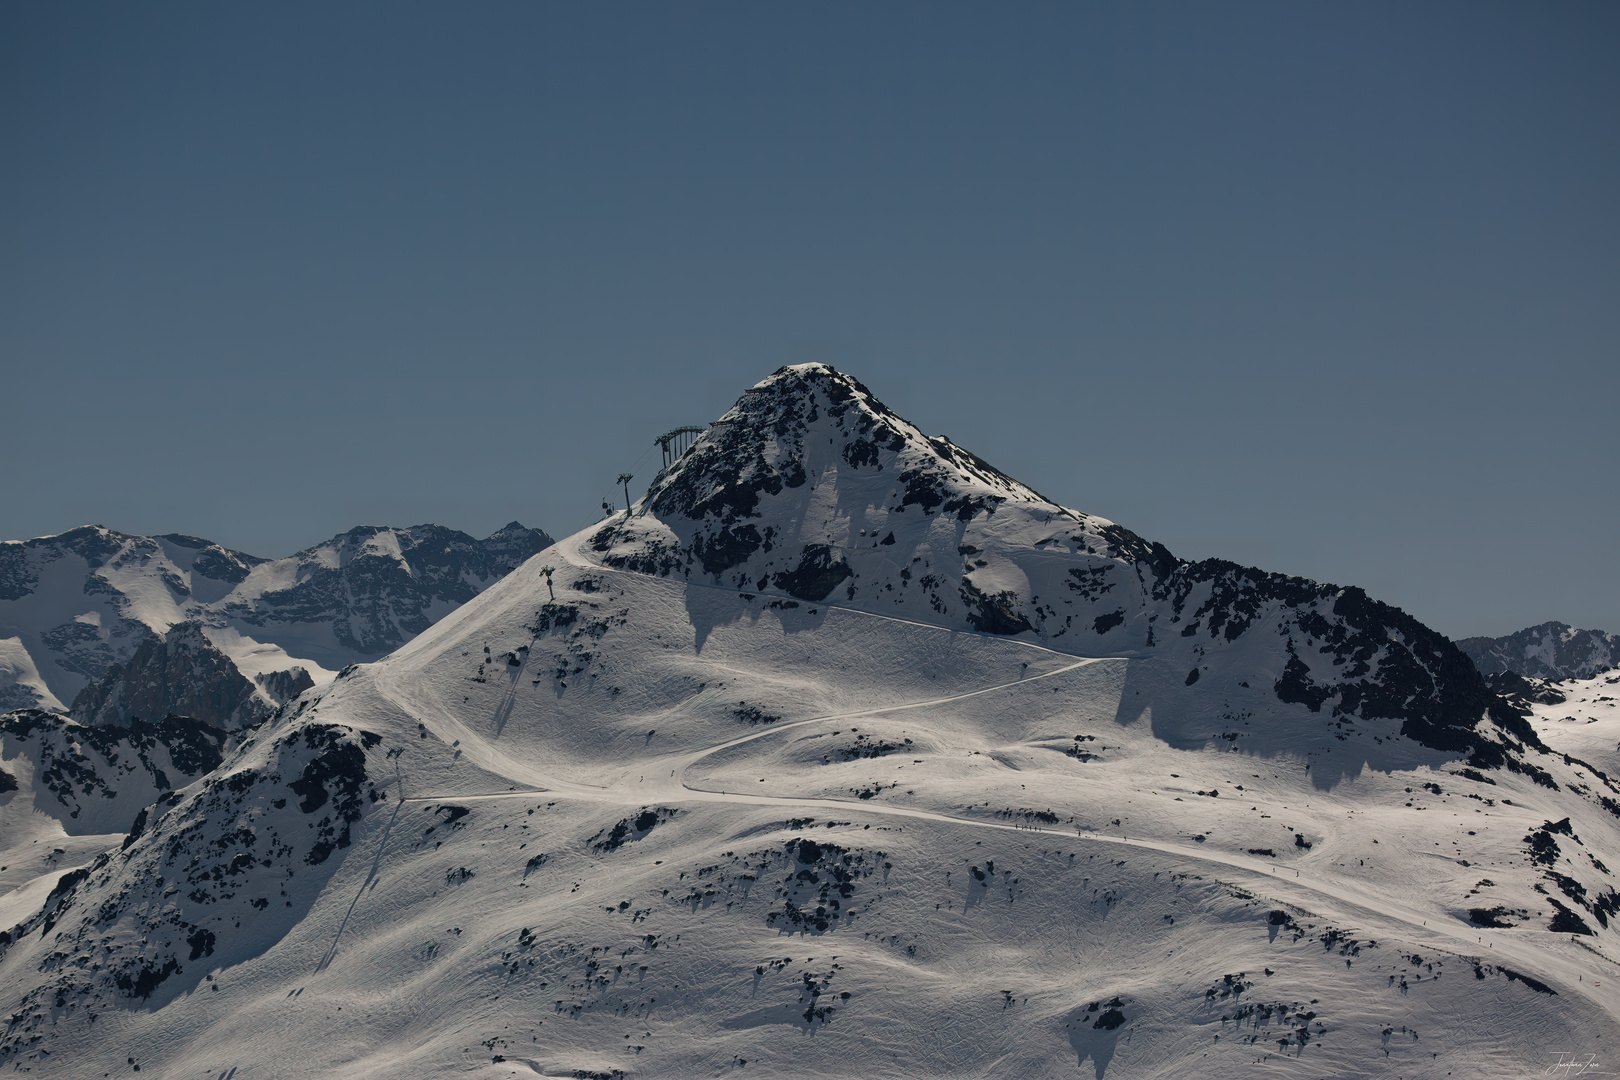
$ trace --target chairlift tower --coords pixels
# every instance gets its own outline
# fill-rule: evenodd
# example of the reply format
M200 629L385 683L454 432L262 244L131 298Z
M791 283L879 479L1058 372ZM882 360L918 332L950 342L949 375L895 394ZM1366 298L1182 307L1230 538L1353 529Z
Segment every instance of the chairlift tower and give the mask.
M681 426L655 438L663 453L663 464L666 468L685 455L695 443L698 437L706 432L708 428L697 426Z

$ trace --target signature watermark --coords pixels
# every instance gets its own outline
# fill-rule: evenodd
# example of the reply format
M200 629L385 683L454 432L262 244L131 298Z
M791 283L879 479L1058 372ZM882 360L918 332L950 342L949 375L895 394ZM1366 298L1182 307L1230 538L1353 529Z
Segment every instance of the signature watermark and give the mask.
M1571 1077L1599 1073L1603 1071L1595 1055L1570 1052L1555 1052L1554 1062L1546 1068L1544 1075L1564 1077Z

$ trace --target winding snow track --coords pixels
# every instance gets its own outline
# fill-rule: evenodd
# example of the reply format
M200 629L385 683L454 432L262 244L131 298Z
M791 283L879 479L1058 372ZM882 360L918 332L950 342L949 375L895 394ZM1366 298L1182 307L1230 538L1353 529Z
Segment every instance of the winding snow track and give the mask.
M823 715L779 725L701 749L651 760L636 767L642 774L670 772L631 784L627 773L615 784L597 785L561 779L514 760L462 723L436 702L411 693L386 668L377 672L376 689L391 703L462 754L467 761L495 775L531 786L526 789L470 795L412 796L399 801L481 800L530 797L543 793L629 806L643 806L656 801L732 804L874 815L1021 833L1056 833L1060 830L972 819L945 813L864 801L745 794L692 787L684 777L690 766L724 750L811 724L838 722L953 703L1047 679L1114 657L1081 658L1045 673L953 694L900 704ZM1463 957L1507 962L1557 981L1562 992L1578 992L1607 1009L1610 995L1589 983L1567 977L1590 969L1590 962L1565 945L1556 965L1548 965L1550 941L1529 948L1529 932L1517 929L1511 937L1469 926L1430 925L1424 913L1342 881L1303 876L1307 868L1297 868L1295 877L1284 877L1274 865L1239 855L1175 842L1111 835L1077 827L1078 839L1147 850L1241 873L1221 879L1229 886L1301 908L1315 906L1319 917L1334 919L1344 929L1390 935ZM568 553L559 545L553 550L573 565L605 573L628 573L592 562L579 552ZM855 615L947 631L943 628L827 603ZM1072 655L1027 642L1008 642L1070 659ZM672 587L732 590L687 582L669 582ZM1341 908L1336 914L1322 911L1322 900ZM1585 950L1619 968L1620 964L1591 949ZM1563 935L1544 934L1561 944ZM1616 971L1611 986L1620 983L1620 971ZM637 574L639 580L660 580Z

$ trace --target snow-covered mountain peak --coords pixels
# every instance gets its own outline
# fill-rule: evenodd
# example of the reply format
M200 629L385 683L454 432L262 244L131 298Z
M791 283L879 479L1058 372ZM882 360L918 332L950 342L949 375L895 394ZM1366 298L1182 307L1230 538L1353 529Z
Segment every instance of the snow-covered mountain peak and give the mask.
M1620 636L1602 631L1577 629L1565 623L1554 621L1534 626L1500 638L1476 637L1464 639L1457 643L1483 673L1492 674L1506 672L1543 680L1588 679L1620 666Z
M1536 736L1492 694L1467 659L1442 635L1360 591L1262 571L1215 559L1192 563L1110 521L1057 505L947 440L929 437L879 401L856 379L819 364L784 368L750 389L685 455L660 474L634 510L608 520L588 544L604 565L733 589L745 602L834 605L951 628L1014 637L1084 656L1151 658L1165 680L1188 687L1198 683L1228 701L1263 691L1266 701L1299 704L1335 718L1398 721L1403 734L1437 750L1477 749L1495 761L1494 736L1474 730L1487 713L1522 741Z
M47 725L48 713L13 714L4 751L16 788L3 829L62 796L54 772L131 762L121 787L152 802L97 852L60 839L0 909L0 993L12 1002L0 1065L91 1078L122 1062L159 1075L311 1076L1025 1076L1252 1077L1261 1061L1280 1075L1492 1075L1619 1031L1611 981L1620 905L1613 883L1620 791L1609 757L1553 754L1448 640L1362 592L1210 560L1191 564L1109 522L1065 510L887 412L847 376L813 366L773 375L655 483L639 507L562 541L386 656L304 690L232 747L206 730L179 746L184 762L219 752L206 774L133 754L145 731ZM1600 723L1561 721L1561 736L1600 751L1617 737ZM296 566L313 591L344 584L314 560ZM397 567L377 549L345 567ZM1608 683L1584 692L1608 720ZM914 469L931 498L906 501Z
M751 388L686 454L655 480L646 501L663 519L675 516L730 524L756 515L761 498L779 497L819 480L873 480L887 472L882 484L856 485L874 488L897 486L898 506L958 514L964 520L1011 500L1057 508L1030 489L942 437L930 437L886 407L860 381L821 363L784 367Z
M612 563L665 573L702 573L713 582L752 592L779 591L799 600L837 599L888 613L916 579L935 620L998 633L1047 632L1039 612L1014 612L1014 595L1032 596L1028 575L1015 562L1025 554L1092 555L1109 562L1122 551L1155 553L1146 543L1107 521L1064 509L944 437L930 437L882 403L858 380L820 363L783 368L750 389L684 455L659 474L633 513L613 519L593 541ZM1146 624L1131 627L1138 642L1146 635Z

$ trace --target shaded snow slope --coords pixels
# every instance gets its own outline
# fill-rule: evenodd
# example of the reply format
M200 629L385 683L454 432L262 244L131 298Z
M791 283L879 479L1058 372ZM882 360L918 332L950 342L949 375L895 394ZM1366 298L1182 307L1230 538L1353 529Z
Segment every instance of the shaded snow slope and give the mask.
M1547 622L1500 638L1474 637L1461 640L1457 644L1483 673L1509 672L1538 679L1587 679L1620 666L1620 635L1593 630L1580 630L1560 622Z
M56 1076L123 1074L132 1060L157 1076L1500 1076L1545 1071L1557 1052L1593 1051L1619 1040L1613 866L1620 865L1620 795L1608 764L1573 752L1567 761L1541 715L1511 708L1441 638L1352 592L1234 570L1224 601L1201 577L1177 608L1175 583L1197 574L1116 527L1042 503L973 459L942 451L933 457L892 419L903 447L850 473L935 476L943 498L924 516L917 502L835 545L827 506L853 505L822 459L831 392L777 443L776 421L736 482L750 488L761 458L783 485L753 493L698 479L704 441L626 518L563 540L397 650L285 705L213 771L151 806L137 829L98 859L0 902L0 996L12 1002L0 1063ZM1070 569L1099 569L1099 594L1049 591ZM1373 708L1426 672L1429 703ZM827 369L798 369L763 384L829 385ZM1368 655L1331 645L1382 628ZM1061 516L1063 542L1034 543ZM1125 623L1096 629L1112 602ZM903 560L880 564L885 549L911 545Z

